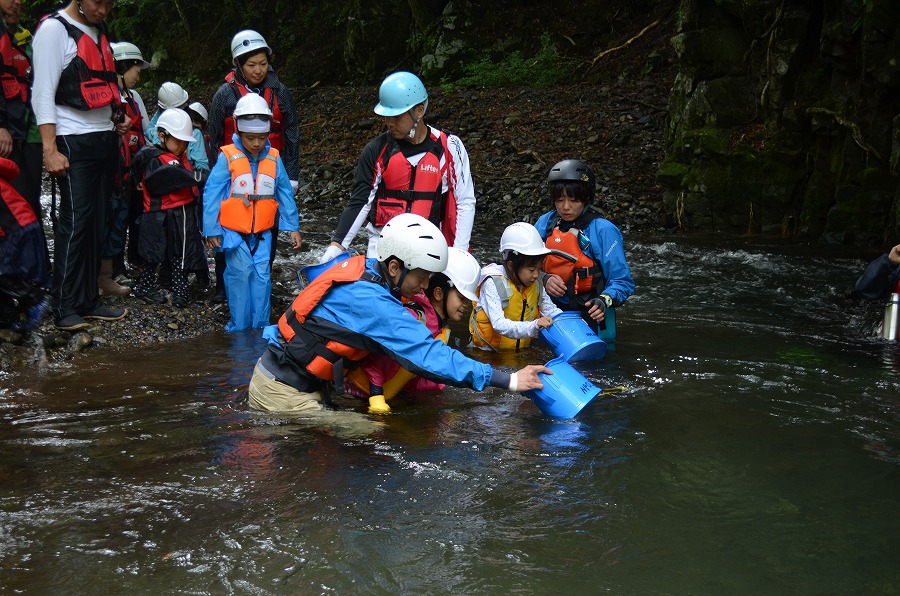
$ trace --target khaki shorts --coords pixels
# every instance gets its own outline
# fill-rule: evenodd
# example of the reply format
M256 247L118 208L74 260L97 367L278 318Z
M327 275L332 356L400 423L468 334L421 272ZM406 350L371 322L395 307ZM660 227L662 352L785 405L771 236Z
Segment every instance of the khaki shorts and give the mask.
M254 370L249 386L249 406L255 409L276 412L300 412L319 411L324 409L322 392L302 392L288 385L274 379L272 375L258 362Z

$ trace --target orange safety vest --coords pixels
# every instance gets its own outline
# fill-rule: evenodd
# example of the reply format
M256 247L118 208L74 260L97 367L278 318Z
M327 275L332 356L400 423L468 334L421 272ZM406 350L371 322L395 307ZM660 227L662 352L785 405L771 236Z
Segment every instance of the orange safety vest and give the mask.
M28 57L18 46L11 31L7 31L0 38L0 58L2 58L2 67L0 67L0 84L2 84L3 94L6 99L13 99L18 97L20 101L27 102L29 93L29 78L31 71L31 63Z
M240 233L249 234L259 233L274 227L278 211L278 201L275 193L277 172L278 151L272 147L259 162L255 181L253 175L248 157L234 143L221 147L222 153L226 156L232 179L231 194L221 203L219 221L223 227Z
M267 102L273 114L270 125L268 139L272 147L278 150L282 150L284 146L283 125L284 118L274 89L270 87L264 87L262 96ZM235 72L231 71L226 75L225 80L235 93L235 97L239 99L251 92L246 86L237 82ZM223 143L230 143L236 128L236 121L232 113L224 119L224 126Z
M552 253L547 255L542 266L544 272L557 275L564 281L573 295L591 293L604 278L596 263L581 250L578 238L579 230L571 227L567 232L563 232L558 228L554 228L552 232L547 238L545 246L549 249L566 253L577 259L574 261Z
M111 105L115 108L121 105L120 95L113 57L105 27L102 23L98 28L98 41L94 42L92 38L80 29L74 26L57 12L49 17L59 21L76 44L77 54L61 73L55 99L56 105L62 105L83 111L87 111Z
M289 345L295 338L299 341L296 349L289 349L292 358L305 368L307 372L319 379L328 381L335 380L335 367L343 367L343 361L358 362L368 355L368 351L353 347L334 339L320 338L304 329L303 325L309 315L335 284L355 282L361 280L373 280L372 275L366 272L366 257L356 256L337 263L323 272L298 294L289 308L279 319L278 328L282 337Z

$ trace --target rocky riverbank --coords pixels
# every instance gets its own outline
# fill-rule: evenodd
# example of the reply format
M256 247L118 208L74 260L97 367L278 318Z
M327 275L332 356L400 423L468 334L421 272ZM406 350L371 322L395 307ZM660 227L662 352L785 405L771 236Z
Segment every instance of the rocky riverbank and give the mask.
M433 91L426 120L461 136L468 149L478 198L477 221L501 229L516 220L533 221L547 209L544 180L548 167L562 159L576 157L588 161L597 171L601 208L625 233L663 230L662 194L656 179L657 166L664 157L663 128L672 69L664 64L654 78L624 77L605 83L542 89L463 89L450 92ZM374 87L326 87L295 91L302 118L302 171L298 202L305 219L303 252L296 257L283 246L273 274L273 313L281 313L296 292L296 269L312 261L321 250L351 188L356 160L365 142L382 131L383 122L370 111L378 95ZM9 372L40 363L70 359L87 350L183 340L222 330L228 319L227 306L208 302L213 289L193 287L193 302L186 308L146 305L134 298L103 298L104 302L127 307L130 314L120 322L98 322L87 330L73 333L56 330L50 317L28 335L0 330L0 371Z

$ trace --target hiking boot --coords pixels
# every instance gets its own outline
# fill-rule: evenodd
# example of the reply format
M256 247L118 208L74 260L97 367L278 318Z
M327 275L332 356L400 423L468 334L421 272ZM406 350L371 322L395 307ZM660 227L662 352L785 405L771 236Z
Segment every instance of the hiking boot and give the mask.
M55 327L60 330L73 331L90 328L90 324L82 317L76 314L71 314L55 321Z
M92 319L106 321L115 321L123 319L128 313L127 309L123 308L116 308L99 305L88 312L81 315L84 319Z

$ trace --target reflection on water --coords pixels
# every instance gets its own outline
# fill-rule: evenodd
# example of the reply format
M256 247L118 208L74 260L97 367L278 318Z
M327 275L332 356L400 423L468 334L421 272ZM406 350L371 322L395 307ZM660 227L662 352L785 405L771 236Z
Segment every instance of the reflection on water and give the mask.
M900 593L897 538L900 534L899 348L870 336L873 314L843 296L865 261L791 247L753 246L726 249L699 243L646 241L629 243L638 294L619 314L619 341L601 363L580 370L600 387L624 386L624 392L600 396L573 421L547 420L527 398L494 389L481 394L453 387L441 393L399 398L392 415L376 420L351 401L336 416L291 418L247 411L244 401L252 367L264 344L255 334L215 335L189 343L93 353L37 374L0 377L0 585L9 592L392 593L624 593L629 594ZM550 351L539 345L521 354L475 355L509 369L550 359Z

